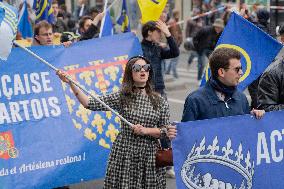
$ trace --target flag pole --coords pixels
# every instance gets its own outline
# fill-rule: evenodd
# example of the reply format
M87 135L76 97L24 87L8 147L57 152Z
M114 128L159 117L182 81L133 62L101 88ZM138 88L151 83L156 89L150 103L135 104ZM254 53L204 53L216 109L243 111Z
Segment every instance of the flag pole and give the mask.
M108 0L105 0L104 9L103 8L104 16L102 20L102 23L100 29L99 38L101 38L103 29L105 23L105 19L106 15L107 7Z
M226 8L226 6L222 6L224 7L221 7L217 9L213 10L203 13L197 15L191 18L191 20L195 20L202 17L207 16L214 13L222 10ZM181 21L180 21L176 23L177 25L182 24L188 19L186 19Z
M134 125L131 123L122 116L117 112L110 107L97 97L86 90L84 86L80 85L79 83L75 81L69 76L67 76L67 79L73 84L79 88L87 94L89 95L101 104L107 109L116 115L123 121L128 125L131 127ZM52 69L57 72L59 69L55 67L45 60L27 48L21 45L15 41L14 40L14 44L30 54L39 60L43 63L50 67Z

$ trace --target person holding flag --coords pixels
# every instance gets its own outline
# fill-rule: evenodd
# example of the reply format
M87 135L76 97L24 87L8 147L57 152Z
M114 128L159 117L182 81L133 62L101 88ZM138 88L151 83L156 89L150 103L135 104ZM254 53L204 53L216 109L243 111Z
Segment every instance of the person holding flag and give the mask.
M118 111L122 116L126 118L132 123L131 126L122 121L121 124L121 130L113 144L111 152L109 157L107 170L104 185L104 189L123 189L127 188L144 189L166 189L165 168L160 167L156 167L156 152L158 149L158 138L166 138L173 139L176 135L176 127L169 125L169 106L166 100L155 93L152 87L153 72L151 69L150 62L144 57L140 56L136 56L129 59L126 65L122 83L121 91L107 95L100 96L99 99ZM106 111L107 109L100 103L94 99L90 98L71 82L66 78L70 77L65 72L59 71L57 73L61 80L69 84L73 92L79 101L84 107L94 111Z

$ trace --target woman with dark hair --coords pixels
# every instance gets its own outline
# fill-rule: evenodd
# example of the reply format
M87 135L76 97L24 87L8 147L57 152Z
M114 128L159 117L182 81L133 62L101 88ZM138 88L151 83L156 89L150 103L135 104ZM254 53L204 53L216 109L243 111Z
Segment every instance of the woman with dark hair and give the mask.
M148 60L142 56L133 57L127 62L123 78L122 87L119 92L99 97L103 101L116 111L134 125L130 126L121 121L121 130L113 144L109 158L107 171L104 184L104 189L123 189L127 188L148 189L166 189L165 168L157 168L155 164L155 155L158 148L158 139L162 137L168 137L171 139L176 136L176 127L169 125L169 106L166 100L153 91L151 84L152 72L150 64ZM104 111L107 109L94 99L88 97L77 87L66 79L66 73L59 71L57 73L62 81L69 83L73 92L84 107L94 111Z

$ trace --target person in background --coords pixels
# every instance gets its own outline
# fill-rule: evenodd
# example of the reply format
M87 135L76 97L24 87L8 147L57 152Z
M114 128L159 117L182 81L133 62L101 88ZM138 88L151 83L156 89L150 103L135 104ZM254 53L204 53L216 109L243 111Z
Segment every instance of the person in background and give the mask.
M151 66L153 70L154 76L153 74L154 88L155 92L159 93L161 96L166 97L164 80L162 70L161 64L161 60L166 59L174 58L178 56L179 56L179 50L166 24L160 20L156 22L150 21L144 24L142 28L142 33L143 39L141 43L143 53L146 58L150 60ZM161 38L161 32L166 36L167 42L169 46L169 48L163 48L159 45Z
M77 20L82 19L80 18L87 15L89 11L86 0L78 0L77 4L77 8L74 14L76 19Z
M196 50L198 54L198 75L196 79L201 80L204 70L206 63L206 59L209 55L214 49L219 38L223 30L224 26L224 21L221 19L216 19L213 24L212 26L207 26L200 29L193 38L193 43Z
M50 45L54 45L54 43L53 39L54 35L52 29L52 25L47 22L47 21L44 20L37 23L34 28L34 36L32 44L34 46L41 46ZM68 47L73 43L69 41L67 42L61 43L66 47Z
M89 16L85 16L80 19L79 25L79 29L78 29L81 36L80 39L80 41L86 40L99 37L100 29L99 25L104 15L104 13L100 13L92 20L93 19Z
M240 79L243 74L242 68L240 60L242 55L237 51L233 49L227 48L218 48L212 52L209 58L209 64L211 71L211 76L205 85L192 93L188 95L185 101L182 119L181 122L200 120L222 117L249 114L249 113L254 114L256 118L260 118L264 115L265 111L263 110L259 110L253 109L251 112L250 110L247 98L243 93L238 91L237 88Z
M188 47L189 53L188 64L187 68L189 69L189 65L190 66L192 62L195 57L198 57L198 55L194 47L193 42L193 38L200 29L202 28L203 24L202 18L200 18L198 19L193 20L189 19L187 20L186 29L185 33L186 41L185 43L189 43ZM198 8L194 8L192 12L192 17L197 16L199 13L200 15L200 10Z
M255 25L265 32L265 33L270 34L269 30L269 26L268 22L269 18L269 12L265 9L260 9L256 12L257 18L257 22L254 23ZM257 93L259 82L260 76L255 80L248 86L248 90L251 97L251 109L259 107L258 106L258 101L257 103L258 96L257 98Z
M166 100L155 93L151 85L153 77L153 73L151 69L150 63L145 57L137 56L129 59L126 65L122 83L121 91L103 96L99 96L100 100L104 102L133 124L131 126L122 121L121 124L121 130L113 144L109 158L104 184L104 189L123 189L127 188L144 189L166 189L165 168L157 168L155 163L156 159L156 153L158 149L158 138L168 138L173 139L176 135L176 127L169 125L169 106ZM104 111L108 110L104 106L94 99L90 98L77 87L66 79L66 72L58 71L57 73L61 80L69 84L75 96L84 107L93 111Z
M52 26L54 34L55 35L59 36L61 33L67 31L67 27L64 21L63 22L64 17L62 13L59 14L59 11L58 2L55 0L53 2L52 0L52 5L54 17L55 20L53 25L52 23Z
M173 17L169 20L168 24L169 26L169 30L179 48L183 41L183 37L181 28L179 24L177 24L180 18L180 13L177 9L173 10ZM171 70L172 70L174 78L177 79L178 77L177 71L176 68L178 63L179 57L178 55L177 57L170 59L169 65L168 65L167 69L166 74L170 74Z
M262 75L260 78L258 88L257 94L258 102L258 108L262 108L266 111L273 111L284 110L284 64L283 60L272 65L267 68L267 69ZM276 33L277 32L279 36L280 41L283 45L284 41L284 25L281 25Z

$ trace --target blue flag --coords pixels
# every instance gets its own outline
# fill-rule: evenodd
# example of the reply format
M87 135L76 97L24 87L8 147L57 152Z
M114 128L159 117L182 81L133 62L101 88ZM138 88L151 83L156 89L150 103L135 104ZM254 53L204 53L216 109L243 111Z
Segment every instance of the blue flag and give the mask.
M123 0L121 14L117 21L118 24L121 25L121 31L125 33L125 32L129 32L131 31L129 19L128 15L127 6L126 0Z
M35 0L33 7L35 9L36 13L36 23L42 20L45 20L50 23L54 23L54 18L52 6L52 0Z
M13 40L15 39L17 31L18 19L18 15L17 10L13 7L5 3L0 2L0 59L5 60L6 60L10 53L13 45Z
M100 37L103 37L113 35L113 25L109 10L107 10L105 14L105 18L104 16L102 27L101 25L102 29L101 27Z
M283 46L273 38L251 23L239 15L233 12L216 46L216 48L226 47L234 49L241 53L241 62L244 73L240 80L240 84L238 86L238 90L244 90L252 82L260 76L264 71L273 61ZM205 71L201 84L202 87L209 78L211 74L210 72L209 65L208 65Z
M176 175L176 184L178 189L186 189L190 188L199 189L217 189L221 188L236 189L282 189L284 185L284 177L283 173L284 159L283 129L284 115L284 111L267 112L262 119L258 120L250 115L245 115L219 118L179 123L177 126L177 137L172 141L173 147L174 167Z
M27 3L25 0L22 5L22 7L19 14L19 21L18 30L21 34L23 38L31 38L33 35L32 27L29 17Z
M71 91L70 86L60 81L54 71L20 48L14 48L5 65L0 61L1 74L0 79L0 188L11 189L25 189L29 188L48 189L95 179L104 178L108 156L112 145L120 129L120 120L116 115L110 112L100 111L96 112L85 109L79 102ZM33 52L46 60L51 64L67 72L79 83L95 95L107 94L119 91L125 66L129 58L141 54L142 50L138 39L132 32L108 37L93 39L75 43L67 49L62 46L36 46L32 47Z

